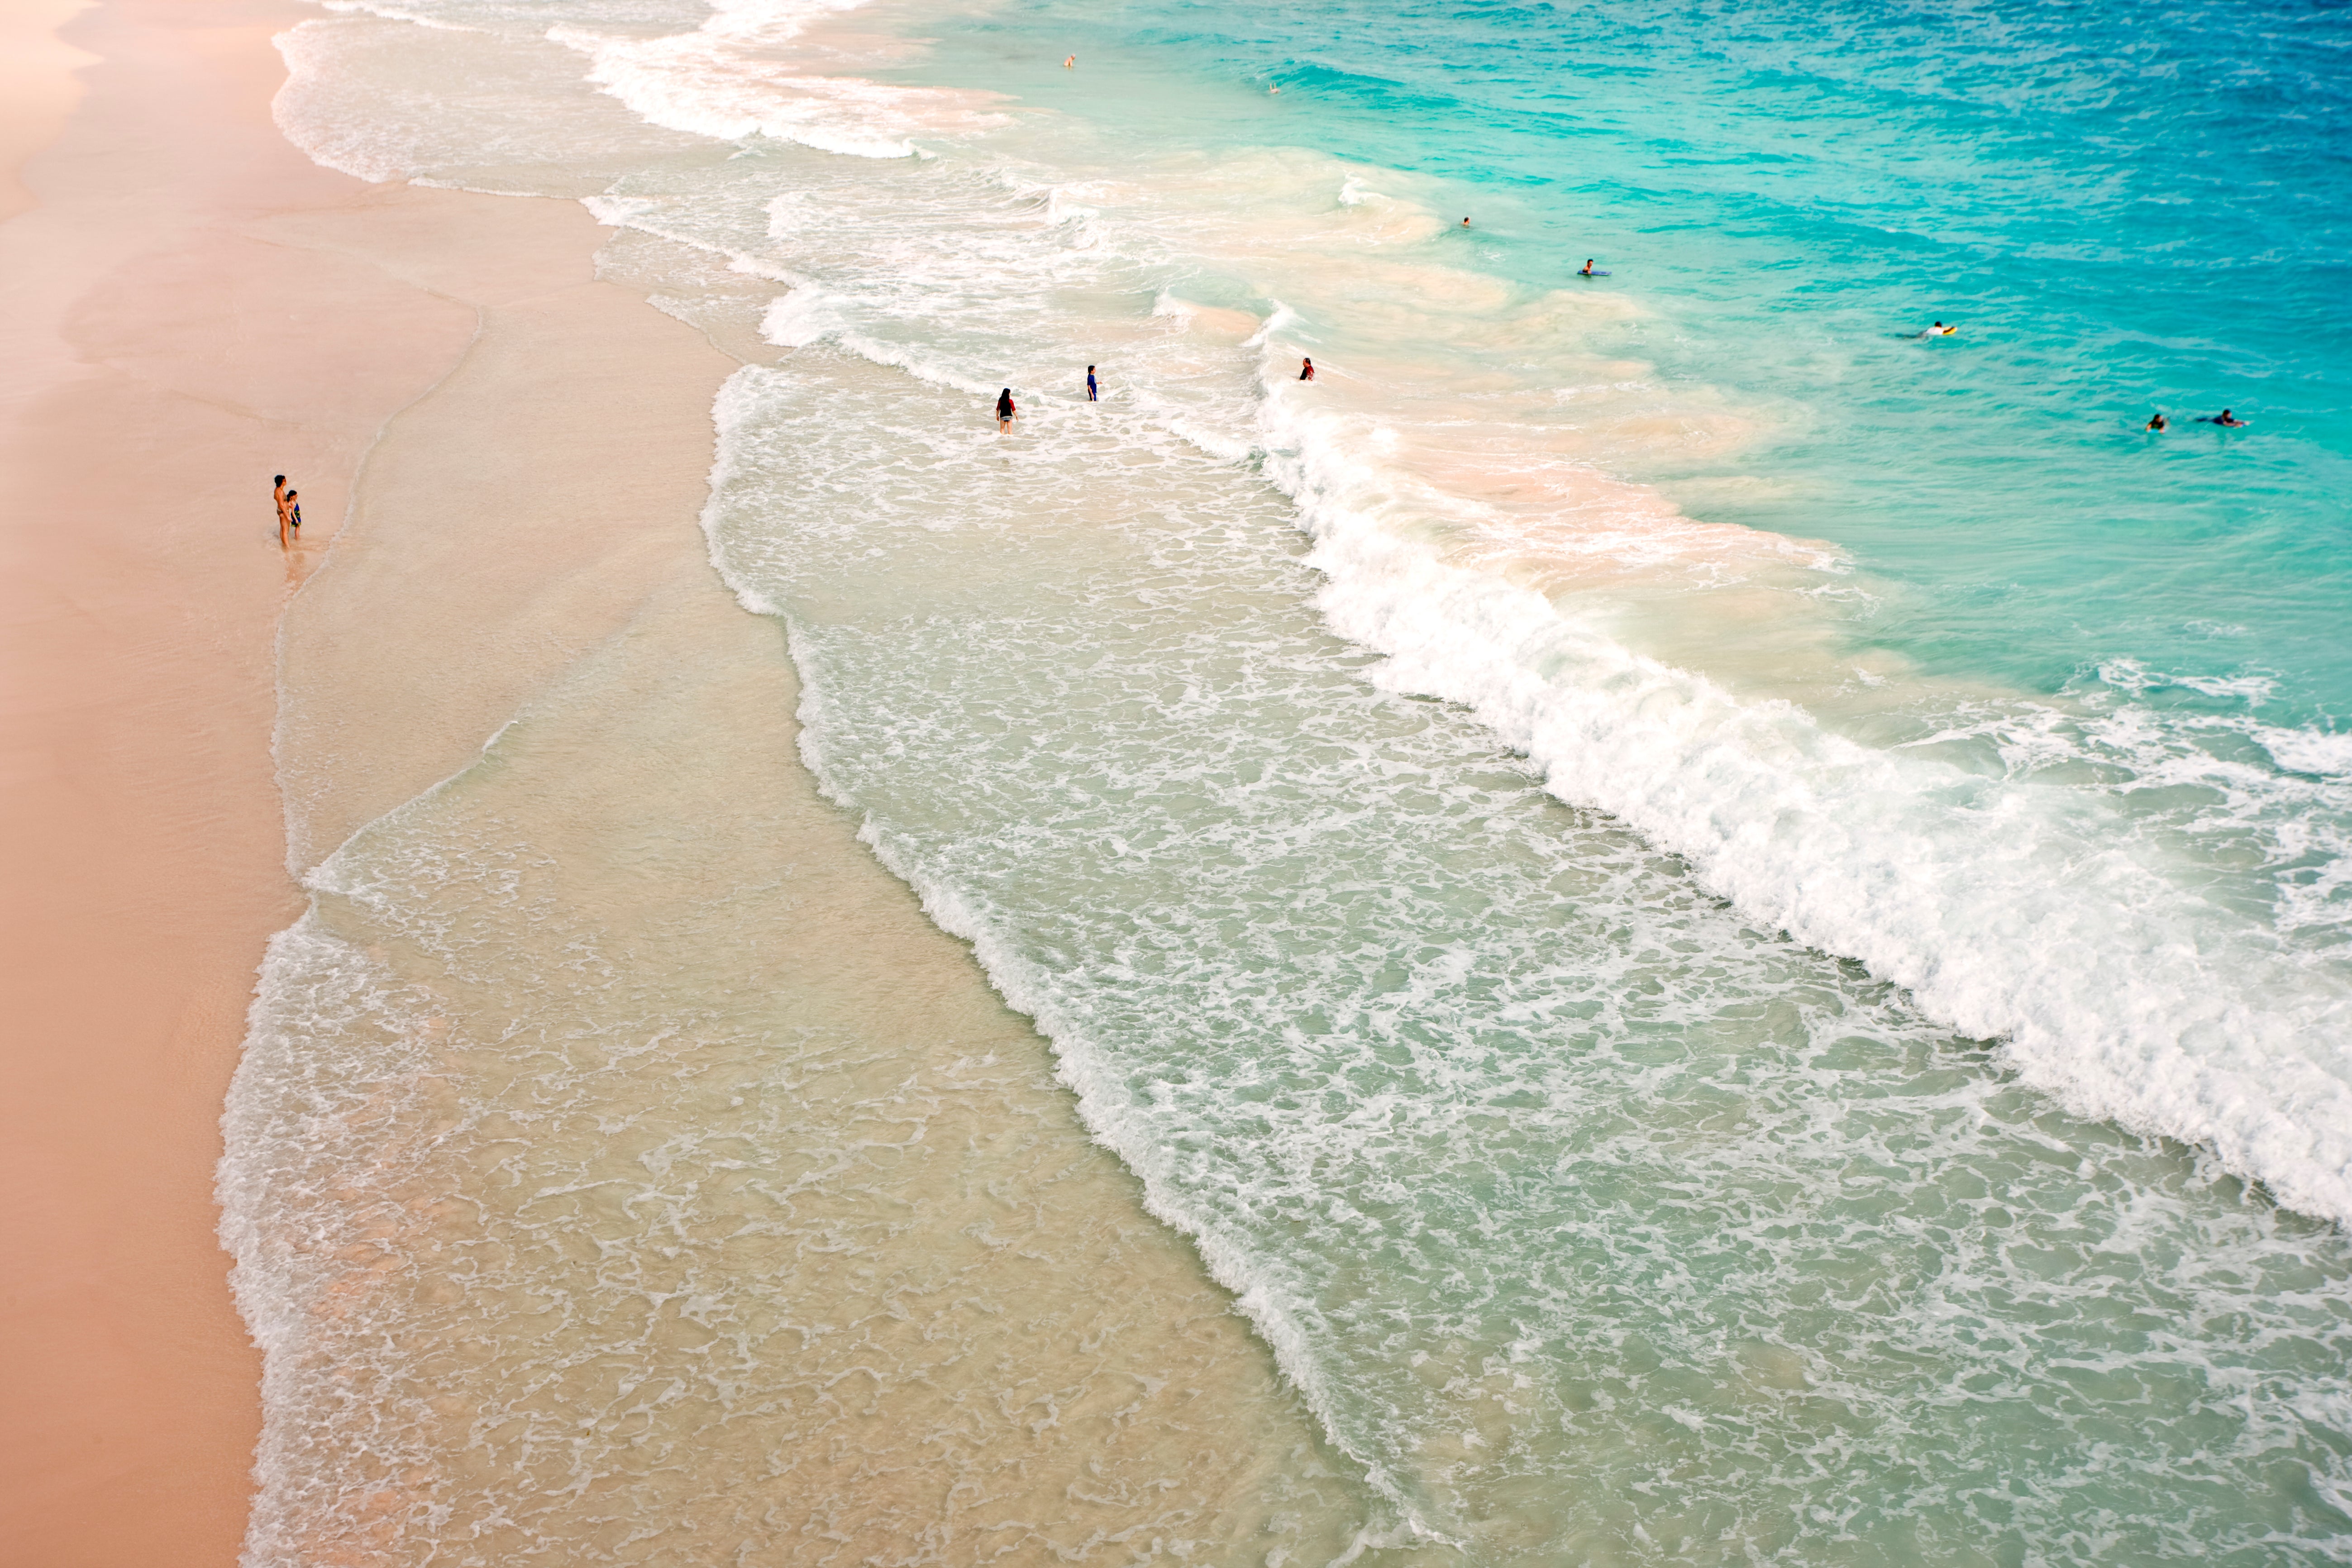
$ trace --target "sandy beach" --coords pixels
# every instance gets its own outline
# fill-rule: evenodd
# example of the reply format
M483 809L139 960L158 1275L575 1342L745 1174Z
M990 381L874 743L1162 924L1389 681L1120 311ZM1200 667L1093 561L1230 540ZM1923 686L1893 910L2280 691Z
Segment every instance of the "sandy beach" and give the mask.
M14 103L9 139L32 204L0 229L5 309L6 729L7 983L13 1027L4 1159L11 1184L7 1472L0 1524L17 1561L66 1564L231 1563L246 1522L260 1361L229 1300L212 1189L220 1111L264 940L298 912L270 755L277 619L335 538L357 468L390 418L448 376L476 339L484 302L551 292L570 328L593 336L621 321L667 332L674 355L635 354L631 383L675 416L631 447L636 471L661 475L671 516L688 530L708 455L708 390L726 366L689 332L589 277L596 229L576 206L369 186L313 165L278 137L268 109L284 69L269 37L303 14L268 3L191 8L133 4L17 7L11 26L57 42L10 58L53 68ZM266 491L280 470L302 491L307 537L282 555ZM422 746L394 754L431 777L447 754ZM578 406L541 397L535 417L567 420ZM524 681L539 672L509 653L498 667ZM479 744L470 707L450 732ZM493 489L496 505L528 506L530 497ZM394 763L386 788L415 787Z
M283 67L270 37L306 15L274 3L185 9L125 0L64 20L50 81L18 135L30 205L0 230L6 335L8 982L16 1023L5 1158L11 1184L6 1535L22 1562L96 1568L263 1562L398 1563L425 1555L448 1515L503 1552L607 1542L596 1496L632 1487L634 1523L693 1553L753 1551L795 1509L805 1531L879 1551L917 1536L982 1543L1029 1531L1045 1551L1168 1512L1188 1531L1347 1531L1347 1484L1267 1354L1181 1239L1144 1215L1135 1181L1081 1129L1040 1039L870 856L793 756L797 685L776 628L734 605L694 528L712 455L711 396L737 363L633 289L595 279L602 232L577 204L364 184L310 164L270 123ZM465 799L488 742L522 719L491 771L502 843L551 855L568 898L530 916L539 941L572 917L629 943L636 973L706 975L701 997L740 996L740 1028L702 1021L673 1068L634 1058L647 1124L698 1137L751 1100L801 1119L753 1149L762 1163L835 1144L876 1172L807 1219L825 1237L873 1235L846 1274L826 1245L726 1265L785 1285L793 1315L846 1313L854 1339L764 1355L757 1371L832 1409L844 1369L897 1368L852 1427L764 1418L710 1439L691 1406L672 1413L698 1459L568 1483L499 1433L536 1418L541 1326L499 1296L453 1295L443 1258L537 1246L536 1215L457 1144L383 1113L407 1094L438 1130L549 1090L479 1043L517 1027L479 988L420 1026L429 1072L354 1068L368 1111L324 1150L327 1207L246 1220L253 1261L292 1256L306 1285L246 1279L278 1415L261 1429L262 1360L232 1300L214 1189L223 1107L266 943L303 912L295 874ZM598 1321L562 1342L592 1382L616 1353L694 1364L698 1330ZM414 1341L424 1369L369 1383L355 1426L314 1381L372 1377L363 1347ZM250 1139L278 1048L334 1059L347 1040L265 1026L245 1099ZM280 471L301 491L307 535L281 553L267 492ZM666 1082L751 1072L730 1102L669 1105ZM381 1190L370 1173L436 1146L442 1154ZM393 933L356 931L370 961L404 962ZM284 1151L266 1183L312 1190ZM510 1518L515 1486L549 1500Z

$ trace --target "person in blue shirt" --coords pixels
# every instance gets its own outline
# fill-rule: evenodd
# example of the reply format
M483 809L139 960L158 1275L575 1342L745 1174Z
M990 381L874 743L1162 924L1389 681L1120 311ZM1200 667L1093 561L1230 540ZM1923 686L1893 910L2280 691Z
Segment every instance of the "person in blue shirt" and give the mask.
M1090 364L1087 368L1087 398L1089 402L1098 401L1098 388L1094 365Z

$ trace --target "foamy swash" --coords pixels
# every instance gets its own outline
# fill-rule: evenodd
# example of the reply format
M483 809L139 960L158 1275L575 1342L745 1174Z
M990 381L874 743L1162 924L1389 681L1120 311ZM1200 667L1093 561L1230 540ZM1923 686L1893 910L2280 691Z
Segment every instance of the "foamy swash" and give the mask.
M2340 963L2197 891L2125 795L2011 770L1998 775L1845 739L1791 704L1742 700L1722 683L1644 656L1609 635L1612 596L1580 583L1594 558L1652 569L1699 552L1686 581L1697 615L1747 557L1780 554L1769 539L1694 552L1685 519L1655 499L1617 489L1603 537L1559 551L1517 517L1463 494L1463 480L1392 458L1399 385L1420 395L1403 409L1455 438L1466 405L1432 408L1427 386L1450 375L1443 357L1368 363L1373 385L1340 416L1318 410L1355 363L1348 349L1444 357L1462 346L1456 322L1507 314L1516 331L1574 330L1578 300L1538 325L1481 280L1430 268L1413 308L1438 320L1393 322L1393 337L1364 340L1360 298L1320 281L1335 307L1271 334L1253 433L1273 479L1297 500L1332 584L1319 601L1341 633L1395 658L1383 680L1471 704L1513 745L1531 752L1562 798L1608 810L1694 862L1706 882L1751 913L1820 948L1861 958L1964 1033L2006 1038L2025 1074L2080 1110L2203 1142L2304 1210L2352 1219L2352 1088L2343 1050L2352 1013ZM811 139L794 95L771 88L759 54L801 26L796 10L755 25L733 6L680 44L599 45L595 79L656 123L720 136L762 133L870 155L905 143ZM1009 331L929 343L919 356L866 329L876 315L901 323L926 308L969 309L971 286L950 281L952 302L848 298L820 283L821 315L796 292L769 316L771 341L797 348L828 339L966 390L984 390L1009 358L1034 382L1069 374ZM1288 269L1346 258L1355 225L1315 215L1307 224L1272 203L1237 221L1192 210L1177 232L1212 265L1237 269L1270 296L1296 301L1313 288ZM1591 510L1598 477L1540 447L1478 454L1483 485L1507 463L1528 468L1560 511ZM1168 268L1188 260L1160 236L1127 234L1099 207L1065 207L1046 212L1047 224L1087 224L1084 246ZM1005 273L1007 286L1047 287L1068 271L1066 252L1013 257L996 246L951 253L954 263ZM982 130L941 93L924 105L934 138ZM1132 363L1122 374L1143 407L1181 418L1170 393ZM1313 394L1291 382L1296 352L1337 341ZM1262 264L1270 216L1306 256ZM1444 223L1420 212L1377 244L1425 239ZM2009 698L2011 725L2032 724L2031 702ZM2335 739L2273 731L2289 751ZM908 124L895 106L873 123ZM1325 182L1362 177L1318 168Z
M1000 67L1003 37L898 8L419 5L437 31L357 16L293 32L280 123L318 158L364 173L583 197L616 233L604 264L753 363L721 395L711 555L745 605L789 623L812 764L882 856L1050 1035L1089 1125L1141 1179L1151 1211L1190 1233L1393 1517L1375 1552L1443 1542L1479 1563L2012 1556L2147 1561L2227 1552L2315 1563L2342 1548L2352 1478L2327 1440L2352 1410L2341 1236L2250 1201L2204 1157L2063 1114L1951 1034L2001 1038L2020 1074L2077 1113L2191 1141L2309 1215L2352 1218L2339 900L2347 790L2339 736L2165 698L2165 678L2109 658L2097 686L2048 697L1904 656L1870 618L1927 596L1829 544L1708 521L1629 479L1667 449L1722 463L1773 417L1634 353L1654 306L1605 287L1516 281L1457 227L1458 185L1283 143L1260 87L1137 74L1136 134L1066 76ZM1190 142L1159 134L1189 103L1230 104ZM1024 417L1002 438L976 399L1012 384ZM1108 401L1080 401L1086 364L1102 366Z

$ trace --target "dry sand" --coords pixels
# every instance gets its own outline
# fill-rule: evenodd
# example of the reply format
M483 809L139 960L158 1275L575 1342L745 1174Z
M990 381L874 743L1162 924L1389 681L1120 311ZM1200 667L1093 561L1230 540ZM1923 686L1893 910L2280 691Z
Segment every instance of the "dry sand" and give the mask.
M0 1533L10 1563L193 1568L234 1562L245 1522L257 1414L257 1357L230 1303L212 1196L220 1109L264 940L297 914L270 754L276 623L344 515L353 476L387 421L464 363L484 310L534 298L576 331L666 332L674 352L632 363L628 401L671 416L631 438L638 501L670 506L688 529L709 458L708 398L725 361L626 292L589 280L597 231L577 206L368 185L315 167L278 136L268 106L284 74L269 36L313 13L269 0L116 0L87 12L39 0L10 8L8 39L36 38L61 16L63 42L16 51L5 153L33 153L21 176L36 205L0 226L1 707L7 741L0 851L10 879L0 950L10 1029L0 1165L7 1214ZM310 537L291 558L279 552L268 488L281 470L301 489ZM554 396L533 417L560 423L567 406ZM79 97L65 72L89 56Z

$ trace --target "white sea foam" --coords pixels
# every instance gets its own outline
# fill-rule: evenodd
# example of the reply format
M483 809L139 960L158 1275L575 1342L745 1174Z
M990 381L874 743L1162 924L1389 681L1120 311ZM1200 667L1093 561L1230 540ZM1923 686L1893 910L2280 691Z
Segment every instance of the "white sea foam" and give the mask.
M1515 1514L1505 1477L1643 1474L1658 1404L1690 1412L1688 1464L1847 1475L1882 1443L1902 1455L1986 1451L1867 1371L1880 1305L1807 1306L1822 1268L1885 1281L1902 1362L2004 1401L2040 1396L2002 1341L2140 1290L2099 1271L2184 1254L2229 1274L2206 1213L2147 1147L2079 1131L1878 986L1754 928L1602 820L1547 806L1458 712L1379 699L1349 672L1363 664L1297 613L1307 579L1282 547L1279 499L1150 428L1053 409L1028 440L958 428L961 403L821 351L730 384L708 527L719 564L751 603L785 606L806 686L803 753L936 920L970 938L999 986L1049 1030L1091 1125L1143 1178L1154 1212L1192 1232L1342 1444L1423 1523L1480 1559ZM1748 1351L1806 1398L1782 1409L1621 1389L1623 1362L1668 1333L1677 1370L1726 1353L1705 1331L1769 1335L1801 1320L1818 1360L1781 1347ZM2055 1294L2035 1272L2091 1214L2101 1237ZM1475 580L1429 611L1439 628L1506 616ZM1433 598L1409 539L1396 543L1405 610ZM1614 1287L1626 1269L1654 1269L1658 1321ZM1825 1398L1867 1439L1822 1434L1797 1413ZM1867 771L1868 749L1825 736L1817 762ZM1990 1205L1984 1246L1948 1210L1956 1197ZM2258 1401L2264 1431L2283 1431L2275 1385ZM1559 619L1549 599L1529 594L1528 628ZM2116 1373L2139 1352L2118 1342L2098 1352ZM1684 679L1654 659L1632 679ZM1706 1253L1734 1276L1701 1283ZM1729 727L1745 705L1715 692Z
M590 79L651 123L723 140L763 136L843 154L876 158L914 157L917 138L970 136L1004 123L1003 116L989 111L993 94L902 87L807 70L792 45L818 21L856 9L864 0L717 0L709 19L693 32L653 38L605 35L575 26L557 26L547 36L590 57Z
M1255 434L1205 438L1222 456L1263 449L1270 476L1296 497L1331 585L1320 601L1338 630L1392 658L1385 682L1467 703L1544 764L1562 798L1608 810L1681 855L1753 918L1870 965L1958 1029L2006 1040L2021 1071L2076 1110L2208 1144L2296 1207L2352 1220L2352 1064L2343 1053L2352 999L2330 964L2286 938L2335 918L2336 870L2281 885L2264 919L2200 889L2182 838L2200 829L2152 819L2131 798L2061 775L2084 762L2126 769L2142 791L2194 778L2247 803L2200 820L2252 834L2276 855L2314 850L2270 773L2218 760L2140 708L2103 711L2003 697L1983 727L1949 726L1899 749L1848 739L1801 705L1751 694L1628 641L1629 606L1684 593L1696 616L1738 603L1748 643L1796 650L1780 671L1748 658L1742 679L1811 681L1826 699L1842 684L1887 691L1891 678L1821 657L1833 606L1868 595L1833 549L1687 518L1650 492L1607 479L1568 437L1514 427L1477 407L1483 362L1360 364L1376 297L1415 299L1412 330L1463 348L1557 335L1544 313L1615 309L1591 297L1517 304L1329 228L1318 253L1304 224L1297 288L1351 306L1346 341L1326 351L1329 313L1269 301L1248 344L1265 349ZM770 309L768 340L793 348L824 342L983 396L997 379L974 363L1019 289L1040 287L1066 248L907 255L891 292L788 297ZM1150 240L1118 227L1134 193L1043 201L1039 237L1083 205L1088 227L1123 257L1218 240L1214 217L1181 201ZM2260 700L2263 677L2164 676L2111 660L2103 682L2127 696L2174 686L2216 700ZM1258 213L1232 223L1234 253L1266 254L1276 223ZM1180 412L1138 366L1139 409L1180 429ZM1317 349L1324 379L1305 393L1288 379L1300 343ZM1989 742L2000 772L1947 754L1966 738ZM817 241L809 208L773 233L790 247ZM1187 325L1193 313L1163 286L1154 294L1156 318ZM957 272L1004 280L1003 300L955 279ZM2321 741L2280 742L2288 756L2334 755ZM1276 161L1252 173L1307 182L1294 164Z

